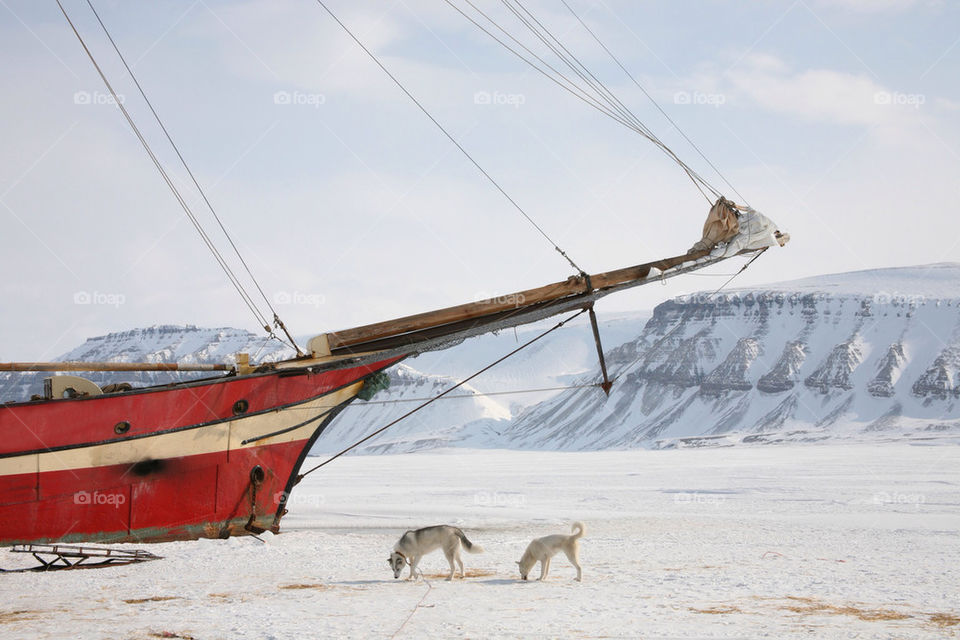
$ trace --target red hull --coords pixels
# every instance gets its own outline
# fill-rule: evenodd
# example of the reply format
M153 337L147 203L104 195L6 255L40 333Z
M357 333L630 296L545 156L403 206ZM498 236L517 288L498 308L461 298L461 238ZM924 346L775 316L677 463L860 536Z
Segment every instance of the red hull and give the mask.
M227 536L277 529L286 501L309 447L340 410L357 395L366 377L395 363L399 357L367 365L316 372L294 370L183 384L177 386L92 397L0 406L0 545L35 542L140 542Z

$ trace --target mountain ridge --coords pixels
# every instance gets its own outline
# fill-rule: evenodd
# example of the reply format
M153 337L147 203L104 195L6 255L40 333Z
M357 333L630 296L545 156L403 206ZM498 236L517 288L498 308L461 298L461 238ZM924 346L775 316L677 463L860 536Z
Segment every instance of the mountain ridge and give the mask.
M728 290L711 297L704 294L682 295L659 304L651 314L600 316L608 369L617 380L608 398L593 385L600 380L592 334L586 324L567 326L453 394L365 445L361 453L385 453L451 446L570 450L802 441L855 437L921 437L955 433L960 422L960 263L939 264L859 271ZM345 446L464 378L543 329L535 326L474 338L448 350L414 356L390 371L392 386L367 403L358 400L339 416L313 449L320 454ZM156 325L91 338L59 359L164 362L231 362L236 352L248 352L260 361L292 356L288 347L241 329ZM0 390L5 397L35 389L46 374L7 374L0 376ZM140 386L201 376L164 374L123 374L122 379ZM117 376L90 374L95 383L115 382Z

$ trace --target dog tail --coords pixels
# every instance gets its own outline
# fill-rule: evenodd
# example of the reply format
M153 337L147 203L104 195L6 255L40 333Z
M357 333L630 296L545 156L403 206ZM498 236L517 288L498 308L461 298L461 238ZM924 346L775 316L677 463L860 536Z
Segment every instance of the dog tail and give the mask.
M573 523L572 527L572 531L576 532L573 537L577 539L585 535L586 531L585 525L581 522L578 521Z
M473 544L465 535L460 528L456 529L456 534L462 542L465 549L470 553L481 553L485 550L481 546Z

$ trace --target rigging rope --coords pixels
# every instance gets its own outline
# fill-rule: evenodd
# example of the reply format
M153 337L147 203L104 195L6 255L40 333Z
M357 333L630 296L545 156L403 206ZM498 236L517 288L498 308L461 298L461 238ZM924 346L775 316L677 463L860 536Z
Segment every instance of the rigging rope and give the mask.
M213 256L260 326L264 327L271 337L275 337L266 318L203 228L195 214L178 188L164 167L118 95L73 22L60 0L56 0L59 7L66 20L114 101L163 180Z
M648 139L680 165L699 191L710 204L714 201L704 192L703 184L715 197L719 197L719 192L707 184L698 174L685 164L634 116L630 118L618 113L621 109L615 109L606 105L580 87L534 52L506 30L469 0L465 0L467 4L526 52L557 77L545 70L506 43L449 0L443 0L452 8L502 46L547 78L569 93L622 125Z
M394 420L343 449L326 460L298 476L297 481L314 472L390 428L403 420L433 403L448 396L451 392L519 352L588 311L588 309L582 309L493 362L437 395L430 398ZM615 381L624 375L637 363L653 354L658 347L680 329L683 324L678 324L662 337L651 347L621 370L611 381ZM471 395L449 396L451 398L463 398L481 396L554 390L570 390L600 386L596 383L572 385L547 389L495 392ZM708 298L716 295L766 251L766 248L758 250L741 268L741 269L716 290L709 294ZM387 404L413 400L395 400L393 401L368 401L368 403Z
M664 143L621 101L571 52L562 43L546 26L524 7L520 0L512 0L530 19L525 18L510 4L509 0L500 0L504 5L559 58L594 90L605 101L616 110L624 114L624 123L645 137L663 151L681 167L709 202L711 198L704 193L701 185L713 193L715 199L721 195L718 191L684 162Z
M395 425L408 417L430 405L488 370L538 341L547 335L558 329L587 311L587 309L583 309L570 316L488 365L461 381L416 407L394 420L347 447L316 466L298 476L297 481L326 465Z
M498 37L451 0L444 0L448 5L506 49L546 77L582 101L647 139L663 152L683 170L707 201L711 203L722 194L684 161L651 130L605 85L555 36L518 0L500 0L516 18L575 74L579 77L586 87L581 86L545 61L470 0L464 0L473 10L538 62L525 56ZM686 137L676 124L671 121L672 125Z
M555 249L577 272L583 274L584 270L575 263L569 256L526 212L474 158L421 103L406 88L387 68L371 50L367 48L351 30L338 18L322 0L316 1L397 86L463 154L513 206Z
M678 323L676 326L659 339L651 346L640 355L624 367L612 378L614 382L624 375L637 364L648 359L660 346L683 326L682 323ZM757 251L743 266L718 288L706 296L707 301L725 288L737 277L742 273L758 258L768 249L766 247Z
M204 231L184 198L164 168L118 96L64 8L60 0L56 0L60 9L114 100L120 110L170 190L200 235L203 241L211 251L229 279L259 323L269 329L269 325L264 317L217 250L210 239Z
M565 46L544 27L518 0L516 4L530 20L525 17L507 0L501 0L504 5L549 49L572 71L592 89L623 119L634 121L631 114L611 95L569 51ZM534 22L539 29L534 27Z
M285 332L290 343L294 348L299 356L302 352L280 319L275 309L240 252L231 235L227 230L219 215L214 208L205 191L201 186L172 137L154 107L109 31L96 10L91 0L87 0L88 5L100 26L149 109L191 180L209 210L253 283L273 315L275 325Z
M444 396L442 400L467 399L473 399L483 397L489 397L558 391L564 391L588 388L599 388L600 383L586 383L582 384L538 388L483 392ZM369 405L386 405L428 401L432 398L421 397L419 398L401 398L390 400L366 400L361 404L348 404L344 409L359 409ZM292 407L286 410L292 412L301 410L308 411L316 410L315 408L305 407Z
M604 43L600 39L596 34L581 18L568 3L567 0L560 0L580 24L626 75L632 81L674 128L691 146L699 155L717 174L723 181L741 200L745 205L749 206L748 202L701 150L673 120L653 97L639 82Z
M444 0L448 5L506 49L525 62L545 77L582 101L595 108L614 120L621 122L620 118L606 107L591 96L585 93L551 65L498 25L469 0L465 1L479 13L534 58L559 77L555 77L542 69L500 39L449 0Z

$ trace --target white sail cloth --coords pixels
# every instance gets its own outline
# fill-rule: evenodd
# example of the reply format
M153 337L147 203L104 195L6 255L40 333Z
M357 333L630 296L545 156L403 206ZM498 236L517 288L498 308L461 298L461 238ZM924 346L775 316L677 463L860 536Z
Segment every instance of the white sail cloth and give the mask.
M737 234L725 242L717 245L713 248L710 255L714 257L729 257L745 250L752 250L779 245L781 246L786 243L788 236L779 232L775 223L765 216L752 208L746 207L741 209L738 216L739 228Z
M754 250L777 245L783 246L789 239L788 235L779 232L775 223L751 207L738 205L721 197L713 205L704 224L702 237L688 252L710 251L710 257L729 257L745 250Z

